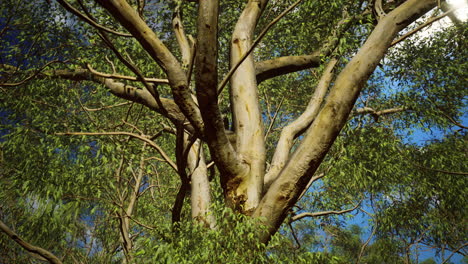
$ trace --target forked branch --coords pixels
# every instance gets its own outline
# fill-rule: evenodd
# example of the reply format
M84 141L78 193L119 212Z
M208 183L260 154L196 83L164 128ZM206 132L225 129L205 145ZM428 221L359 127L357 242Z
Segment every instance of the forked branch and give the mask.
M326 211L311 213L307 212L296 215L291 218L291 222L293 222L301 219L307 217L315 217L329 215L338 215L348 213L352 211L357 209L360 206L361 202L360 202L357 204L352 208L344 210L338 211Z

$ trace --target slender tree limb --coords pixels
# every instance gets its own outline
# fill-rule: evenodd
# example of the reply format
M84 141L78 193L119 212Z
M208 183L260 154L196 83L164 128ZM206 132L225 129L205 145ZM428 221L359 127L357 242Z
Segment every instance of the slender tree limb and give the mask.
M316 88L304 112L295 120L285 127L282 131L273 156L270 168L265 177L265 186L264 188L266 191L277 177L289 158L289 154L292 147L294 138L295 138L304 132L307 127L309 127L318 114L333 76L333 70L338 60L333 58L329 63L324 71Z
M110 108L125 106L133 103L135 102L128 101L130 102L119 103L119 104L103 106L98 108L91 108L84 106L83 107L84 110L90 112L103 111L101 110L112 109Z
M0 230L22 247L24 249L30 253L39 255L41 257L45 259L50 263L55 264L62 264L62 261L56 256L52 253L40 247L35 246L23 240L21 237L8 227L5 223L0 220Z
M161 114L176 123L183 123L186 119L184 115L172 99L160 97L158 103L152 94L148 90L125 84L121 82L118 82L111 78L106 78L94 74L87 69L79 68L71 70L64 69L43 71L37 74L36 78L41 79L51 78L54 79L60 79L76 81L91 81L98 84L104 85L110 92L118 97L134 102L147 106L148 108ZM14 71L17 67L3 64L0 67L10 72ZM191 132L194 132L194 128L190 125L186 125L186 129Z
M55 133L55 135L87 135L96 136L117 135L124 135L129 136L133 138L139 139L146 143L150 146L158 151L158 152L169 165L177 172L178 172L178 170L177 166L172 160L164 151L160 146L155 143L149 138L145 136L133 133L121 131L117 131L119 132L73 132Z
M292 225L292 222L288 222L288 226L290 227L291 233L292 234L295 241L297 245L296 249L302 248L301 247L301 245L299 240L296 234Z
M430 168L420 165L416 163L412 163L413 165L414 166L425 170L432 171L445 174L454 175L460 175L464 176L468 175L468 173L466 172L455 172L443 170L438 169Z
M169 84L169 81L166 79L151 78L139 77L126 76L117 74L109 74L103 73L93 69L90 64L87 64L86 67L91 73L97 76L110 79L130 80L131 81L141 81L141 78L145 81L149 83L165 84Z
M451 14L455 11L456 11L456 8L453 8L436 17L433 17L427 20L426 22L412 30L406 33L402 36L400 37L396 40L392 42L391 46L393 46L397 44L418 32L426 27L439 20Z
M386 109L384 110L380 110L378 111L372 108L368 107L365 107L355 110L355 114L361 115L362 114L369 114L379 116L383 115L396 113L405 111L407 108L402 107Z
M375 222L375 225L374 225L371 233L366 241L362 246L359 253L358 257L356 261L356 264L359 264L361 259L364 252L364 251L369 244L375 234L377 230L378 222ZM367 215L375 220L373 216L369 213L363 209L361 208L360 210L366 213Z
M105 32L100 31L99 36L104 42L114 53L121 62L136 75L138 76L138 80L142 82L147 90L149 91L156 101L158 105L163 112L167 112L164 108L164 107L159 99L160 97L158 92L155 86L151 84L148 83L145 79L145 78L141 72L134 64L134 63L126 59L119 51L108 37Z
M379 117L386 115L403 112L409 110L408 108L402 107L393 108L381 110L378 111L372 108L368 107L365 107L357 109L353 112L353 115L362 115L369 114L373 117L376 122L378 121Z
M289 73L295 72L306 69L319 67L322 63L321 61L322 53L316 51L309 55L291 56L285 56L259 62L256 63L256 70L257 82L260 83L266 80L271 78Z
M313 176L310 180L306 187L301 194L298 200L301 200L304 195L305 195L312 184L316 181L324 177L327 174L324 172L322 173L320 173Z
M0 87L13 87L21 85L31 80L41 74L41 73L44 69L48 67L52 64L57 63L63 63L66 61L62 61L55 60L48 62L42 66L38 69L32 74L24 79L18 82L12 83L0 83ZM10 65L6 65L2 64L2 67L4 67L7 69L11 69L11 67L15 68L17 71L17 68L12 66L8 67Z
M135 205L138 199L140 191L141 185L142 179L143 181L144 171L145 161L144 154L144 150L146 146L147 142L144 142L142 147L139 168L138 174L136 178L133 190L130 196L129 202L126 211L126 215L128 216L132 216L135 208Z
M360 206L361 202L360 202L357 204L352 208L344 210L338 211L327 211L311 213L307 212L296 215L291 218L291 222L293 222L301 219L307 217L315 217L329 215L338 215L348 213L355 210Z
M119 32L108 28L99 24L92 19L86 15L82 13L77 9L71 5L65 0L56 0L59 4L63 6L66 10L75 15L85 22L98 29L118 36L127 37L132 37L132 35L131 34Z
M467 247L468 245L468 243L465 243L463 244L454 250L450 250L452 251L450 255L446 258L443 260L442 264L446 263L448 262L450 258L452 258L454 254L459 252L459 251L465 247Z
M285 97L282 97L282 98L275 111L275 113L273 117L270 122L269 126L265 134L265 140L266 140L270 133L272 129L278 115L280 111L282 105L284 101Z
M185 169L187 166L187 159L185 154L184 137L184 130L182 126L178 126L176 132L176 160L178 168L179 168L178 173L181 180L181 185L177 194L175 200L172 210L172 223L175 224L179 223L180 221L181 214L184 200L188 191L190 187L190 180L187 174Z
M211 190L208 175L208 169L206 163L201 141L197 140L191 145L189 140L189 136L186 132L184 135L184 143L189 149L187 160L188 168L190 172L191 204L191 208L192 218L201 223L202 223L211 228L216 228L216 219L211 211Z

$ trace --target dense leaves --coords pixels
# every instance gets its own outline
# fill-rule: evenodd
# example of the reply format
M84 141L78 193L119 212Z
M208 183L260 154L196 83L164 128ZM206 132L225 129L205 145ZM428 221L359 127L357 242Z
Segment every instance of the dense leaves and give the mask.
M145 91L148 87L136 73L148 78L166 78L164 71L135 38L123 37L96 28L82 21L55 2L5 0L0 5L0 219L26 241L51 251L67 263L403 263L418 263L422 247L431 248L442 261L453 254L466 255L467 222L466 131L466 112L467 48L466 23L448 27L425 38L417 35L391 48L360 94L348 121L315 174L316 180L296 205L289 208L285 222L268 244L260 243L258 234L266 231L260 220L239 213L243 209L226 207L221 176L205 143L197 151L205 151L212 198L209 214L217 220L213 229L204 219L191 218L191 189L184 190L184 177L193 173L186 165L188 154L180 150L181 134L177 132L181 125L143 105L117 97L99 77L93 77L90 69L103 73L130 76L117 80L130 90ZM359 49L377 22L366 1L303 1L271 29L253 52L255 61L259 62L281 56L307 55L320 50L318 65L263 81L258 87L265 137L268 169L282 129L304 111L330 58L338 58L335 72L342 70ZM179 60L182 55L170 22L179 9L187 35L196 37L198 3L194 1L148 1L141 11L143 1L129 1L143 19ZM222 80L232 65L229 58L232 30L245 5L242 1L221 1L218 36L218 79ZM102 7L91 1L68 1L93 20L111 30L126 33L125 28ZM0 263L40 262L41 257L25 251L2 233L0 237ZM260 20L255 32L255 37L275 18L295 1L271 1ZM226 129L233 129L229 83L219 97L219 105ZM154 85L163 100L175 97L168 84ZM172 222L177 202L181 202L180 223ZM304 213L335 211L314 217L296 218ZM359 226L349 224L354 218L367 220ZM417 138L424 133L432 139L422 142ZM301 136L296 137L291 152L300 144ZM194 89L193 76L189 76L190 88ZM385 6L389 12L395 6Z

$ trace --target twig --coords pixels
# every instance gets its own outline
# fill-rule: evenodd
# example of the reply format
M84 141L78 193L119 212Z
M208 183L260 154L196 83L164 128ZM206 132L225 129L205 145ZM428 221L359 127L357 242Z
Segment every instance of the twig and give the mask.
M124 135L139 139L147 143L152 147L157 150L167 163L177 172L178 172L178 170L177 166L171 159L164 151L160 146L155 143L145 136L123 131L121 132L71 132L59 133L55 133L55 135L89 135L93 136L110 135Z
M329 215L338 215L350 212L356 209L360 206L361 202L360 202L357 204L352 208L340 211L327 211L312 213L307 212L296 215L291 218L291 222L293 222L301 219L307 217L315 217Z
M84 21L92 26L109 33L124 37L132 37L132 35L128 33L124 33L113 30L103 26L97 23L92 19L86 15L82 13L77 9L75 8L66 1L64 0L57 0L57 2L61 5L67 10L83 20ZM80 3L81 5L81 1L79 1Z
M135 81L140 81L142 80L138 77L127 76L116 74L108 74L100 72L99 72L94 69L88 64L86 66L89 71L95 75L106 78L113 79L119 79ZM169 84L169 82L167 79L149 78L143 78L146 82L162 84Z
M443 18L456 10L456 8L453 8L446 12L445 12L439 16L431 18L423 24L419 26L411 31L405 34L398 39L392 42L390 46L391 47L406 39L407 38L416 33L422 29Z
M285 99L285 97L282 97L282 98L276 110L272 120L271 121L269 126L265 134L264 138L265 140L268 136L275 122L282 105Z
M468 175L468 173L464 172L454 172L442 170L430 168L425 167L416 163L413 163L413 165L419 168L426 170L433 171L446 174L455 175Z

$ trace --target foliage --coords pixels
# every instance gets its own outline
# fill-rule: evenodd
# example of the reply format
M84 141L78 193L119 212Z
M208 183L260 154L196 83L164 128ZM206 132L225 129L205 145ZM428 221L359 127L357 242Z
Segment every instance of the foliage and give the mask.
M267 244L261 242L259 236L270 231L265 219L250 217L251 212L242 210L244 205L229 205L225 182L212 147L205 142L196 150L205 152L211 198L208 214L216 219L214 227L206 218L192 215L195 199L190 189L184 190L184 174L193 175L180 151L180 128L190 130L177 122L136 99L121 98L89 70L131 76L135 79L116 79L124 85L144 92L148 88L128 65L133 64L147 78L166 76L166 71L135 38L120 37L100 31L69 13L56 2L5 0L0 5L0 135L0 220L6 223L27 242L47 249L60 257L64 263L276 263L415 263L419 254L417 245L432 247L443 257L446 250L466 255L467 222L466 129L461 123L466 119L466 83L467 75L466 22L435 33L428 39L412 38L392 48L363 88L346 123L315 173L306 177L320 176L298 201L285 209L283 225ZM259 62L283 56L310 54L323 48L323 43L334 43L331 50L320 54L319 65L264 80L258 85L259 103L266 141L266 165L268 170L283 128L303 113L322 76L326 74L326 62L338 57L335 73L342 71L378 23L372 13L364 12L369 1L304 1L271 29L253 52L254 61ZM177 58L183 56L171 27L176 8L180 8L185 32L196 37L198 4L193 1L148 1L145 10L140 15ZM230 56L232 31L246 3L221 0L218 35L218 81L225 77L231 66ZM68 1L106 27L123 33L127 30L103 8L91 1ZM0 263L24 263L41 257L31 255L2 234L0 238ZM255 37L276 17L295 1L271 1L255 29ZM229 92L232 84L228 84L219 98L219 107L226 129L233 130L235 118L231 110L234 100ZM359 209L348 212L294 220L300 213L348 210L360 203ZM155 85L161 98L171 100L175 97L170 84ZM353 217L369 218L367 228L346 224ZM415 141L421 131L432 133L434 139L423 143ZM173 222L175 209L182 192L182 203L179 222ZM299 147L306 133L295 136L291 154ZM189 89L195 89L195 77L189 76ZM59 71L73 72L72 77L63 78ZM168 160L174 160L176 164L181 170L174 169ZM129 1L135 9L138 1Z

